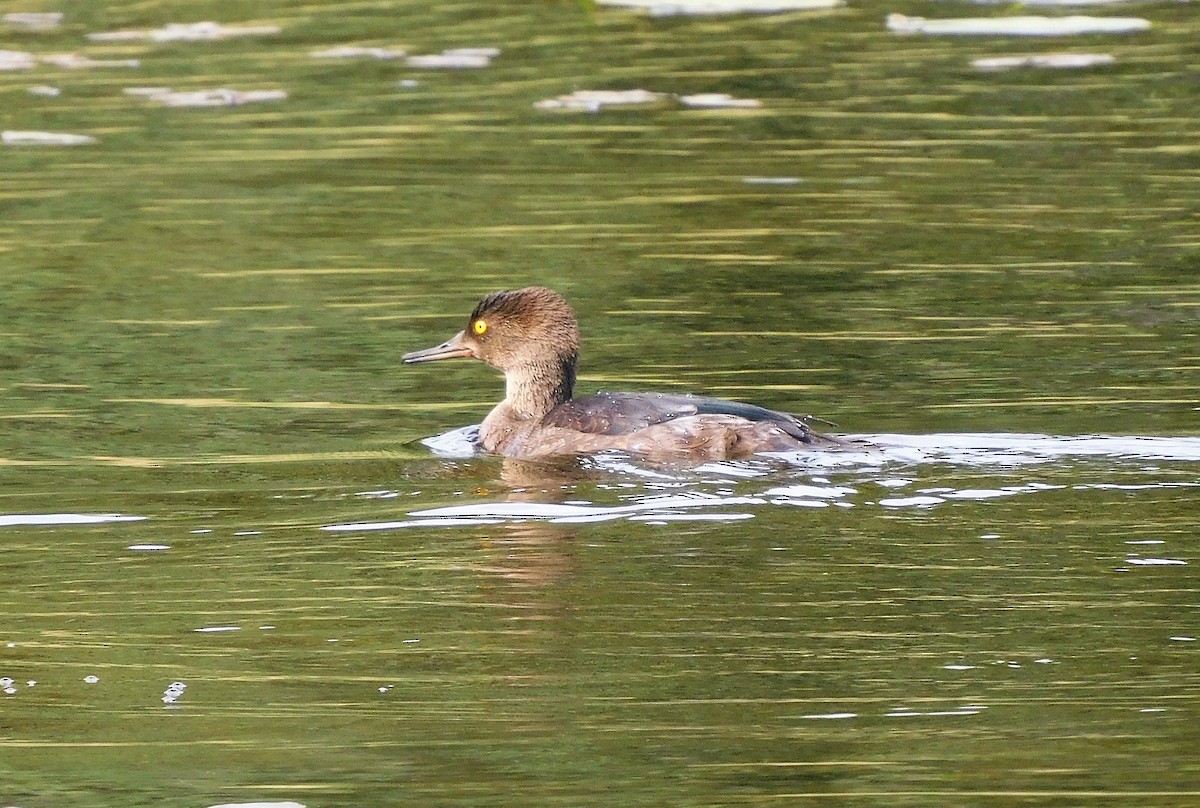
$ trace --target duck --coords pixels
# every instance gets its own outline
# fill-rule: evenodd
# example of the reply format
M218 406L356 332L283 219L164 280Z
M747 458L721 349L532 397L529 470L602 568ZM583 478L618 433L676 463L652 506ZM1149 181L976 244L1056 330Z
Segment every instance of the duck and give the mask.
M479 428L478 445L487 453L527 460L615 451L663 461L701 462L744 459L764 452L855 449L855 442L814 431L806 422L811 416L798 416L741 402L695 395L643 392L605 392L574 398L580 348L580 332L575 312L565 298L550 288L535 286L520 289L497 291L483 297L471 313L464 329L437 346L404 354L402 360L407 366L464 357L479 360L500 371L505 377L505 398L488 413Z

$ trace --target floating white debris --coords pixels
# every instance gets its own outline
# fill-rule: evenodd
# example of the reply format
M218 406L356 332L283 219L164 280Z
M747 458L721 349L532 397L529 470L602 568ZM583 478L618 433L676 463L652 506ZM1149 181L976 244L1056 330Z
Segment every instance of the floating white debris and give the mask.
M1152 25L1144 18L1073 16L1062 17L1020 16L985 18L929 19L894 13L887 16L886 25L890 31L905 34L954 35L1044 36L1058 36L1100 33L1124 33L1148 30Z
M84 677L83 681L88 684L94 684L99 682L99 677L95 675L89 675Z
M200 633L214 633L235 632L241 630L240 626L211 626L194 629L195 632Z
M64 16L62 12L11 12L3 15L2 19L4 23L16 27L39 31L49 30L59 26Z
M255 103L285 100L288 96L287 92L282 90L264 90L242 91L225 88L194 91L173 91L168 88L126 88L125 94L144 97L153 102L172 107L204 108L234 106Z
M0 71L23 70L33 68L37 62L31 53L20 51L0 50Z
M481 68L489 66L492 60L501 53L498 48L484 47L486 48L459 48L443 50L440 54L430 54L409 56L406 60L406 64L411 67L427 69L460 69Z
M535 108L542 110L555 110L597 112L606 107L639 106L659 103L665 98L665 94L639 89L630 90L581 90L535 103Z
M39 62L69 69L84 69L117 67L136 68L140 66L140 60L134 59L99 60L93 59L87 56L74 53L66 53L64 54L51 54L38 57Z
M36 85L27 88L27 92L31 95L42 97L59 97L62 91L57 87L46 85Z
M162 697L163 703L168 705L173 704L182 698L187 687L186 683L179 681L169 684Z
M746 13L768 14L827 9L836 7L841 4L841 0L635 0L597 0L598 5L610 6L645 10L653 16L702 15L722 15Z
M988 71L996 71L1023 68L1080 69L1100 65L1110 65L1116 62L1115 57L1109 54L1088 54L1054 53L1048 54L979 58L972 61L972 66L978 69Z
M270 35L280 33L281 27L274 25L227 26L213 21L205 21L194 23L171 23L159 29L147 30L128 30L86 34L88 39L94 41L126 41L147 39L158 42L181 41L211 41L239 37Z
M1141 566L1182 566L1187 564L1187 562L1179 559L1158 558L1147 558L1131 557L1126 559L1126 563Z
M135 544L127 547L128 550L137 551L163 551L171 549L170 545L160 544Z
M347 46L337 46L331 48L311 51L310 56L323 59L345 59L368 58L380 60L390 60L402 58L407 54L404 50L375 47Z
M261 802L239 803L229 803L211 806L208 808L306 808L303 804L292 801L286 801L284 802Z
M690 95L680 96L679 100L685 107L711 109L737 109L762 108L762 102L756 99L737 98L724 93L702 93Z

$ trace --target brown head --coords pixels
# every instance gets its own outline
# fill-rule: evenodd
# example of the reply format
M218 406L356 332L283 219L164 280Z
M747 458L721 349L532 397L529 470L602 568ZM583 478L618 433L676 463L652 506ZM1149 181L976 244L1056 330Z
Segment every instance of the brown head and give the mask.
M573 391L579 347L579 332L574 312L565 299L552 290L542 287L529 287L524 289L495 292L484 297L473 310L465 329L436 347L405 354L402 360L407 364L465 357L478 359L505 373L508 383L508 398L529 415L539 417L555 405L570 398Z

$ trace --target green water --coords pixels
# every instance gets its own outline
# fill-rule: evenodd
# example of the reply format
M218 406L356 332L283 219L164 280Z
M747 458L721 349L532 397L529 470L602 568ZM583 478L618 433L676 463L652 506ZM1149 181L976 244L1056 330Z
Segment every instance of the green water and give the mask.
M1141 3L1095 12L1149 17L1150 33L1060 40L901 38L883 28L887 12L941 16L1010 13L961 3L857 4L827 14L659 19L577 3L112 3L63 3L64 27L40 34L0 26L0 49L143 60L138 69L0 71L0 128L92 134L90 147L0 147L0 556L6 598L0 629L0 750L0 804L40 808L294 801L309 805L1038 805L1186 806L1200 802L1197 525L1200 346L1200 22L1190 4ZM452 335L484 292L534 283L562 290L584 321L582 388L693 390L831 418L847 433L897 433L924 450L842 467L749 464L694 472L600 463L567 469L435 456L417 440L480 420L503 387L492 370L467 363L403 369L398 356ZM762 109L702 111L677 106L555 115L532 105L573 90L639 88L669 93L723 92L763 101ZM1162 452L1109 441L1099 454L1017 441L1011 463L930 449L945 432L1158 436ZM205 20L282 26L276 36L210 43L87 43L83 33ZM503 50L486 69L423 72L394 61L312 59L310 50L348 43L428 52L483 45ZM217 109L165 109L121 92L135 86L288 90L286 101ZM975 72L972 57L1058 51L1113 53L1116 65L1080 71ZM566 501L610 521L555 521L537 508ZM411 511L492 507L460 524ZM116 514L145 519L69 525L61 514ZM661 495L706 496L695 507L657 504ZM396 529L325 531L322 526L391 523ZM61 88L56 99L28 94L39 83ZM174 704L161 701L172 681L187 685ZM61 515L22 525L16 514Z

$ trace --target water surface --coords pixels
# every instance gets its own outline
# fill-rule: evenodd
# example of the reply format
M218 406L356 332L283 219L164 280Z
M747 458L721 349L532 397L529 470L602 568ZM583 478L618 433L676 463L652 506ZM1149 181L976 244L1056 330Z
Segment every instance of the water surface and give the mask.
M0 147L0 422L0 540L7 596L0 645L0 801L23 806L195 806L277 799L310 805L1194 805L1200 798L1197 657L1198 332L1196 13L1187 3L1135 3L1111 13L1151 19L1148 33L1053 40L898 37L883 26L888 12L931 17L1006 13L966 4L852 4L827 13L665 19L573 3L155 4L74 7L52 32L0 28L0 49L141 60L140 68L69 69L51 65L0 73L5 129L90 134L90 147ZM573 300L584 326L582 389L657 389L727 396L830 419L887 447L866 456L794 456L681 470L614 456L543 465L473 457L427 438L478 422L503 389L494 372L472 363L401 369L399 354L449 337L484 292L533 283L552 285ZM83 34L205 20L281 27L278 34L224 42L87 42ZM345 44L433 53L460 46L501 48L487 68L420 71L399 60L320 60L309 52ZM286 101L211 109L167 109L122 92L133 86L288 91ZM534 105L580 89L638 89L667 94L650 107L554 114ZM973 58L1066 51L1111 53L1116 62L1083 70L977 71ZM686 109L671 96L717 92L762 102L757 108Z

